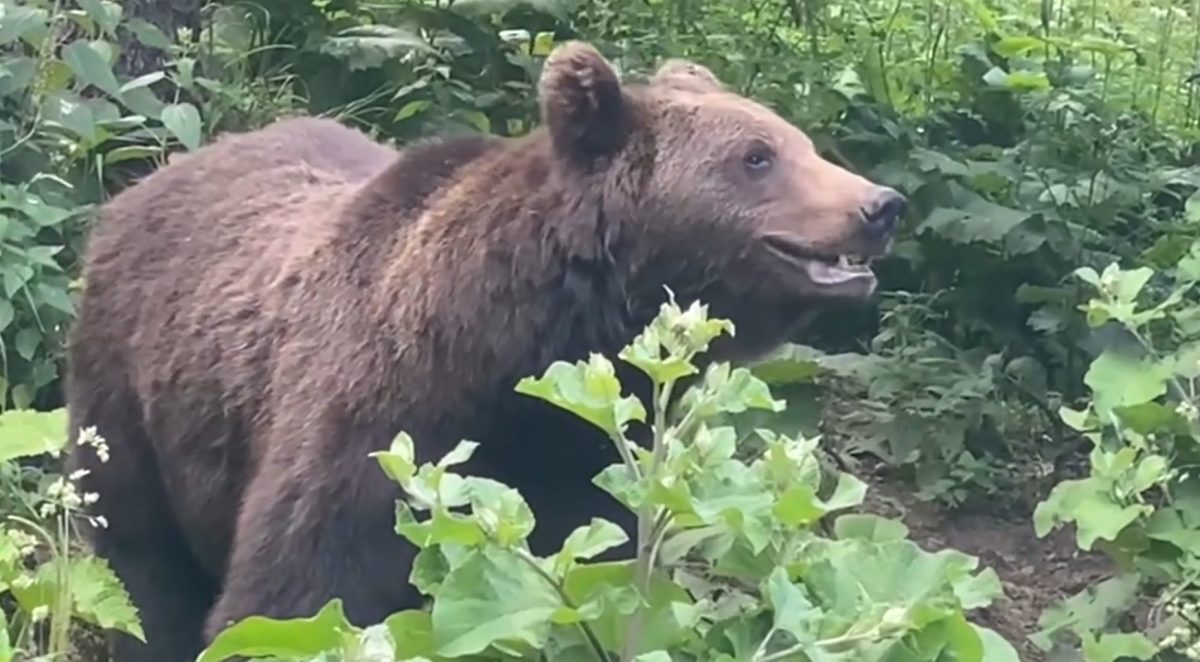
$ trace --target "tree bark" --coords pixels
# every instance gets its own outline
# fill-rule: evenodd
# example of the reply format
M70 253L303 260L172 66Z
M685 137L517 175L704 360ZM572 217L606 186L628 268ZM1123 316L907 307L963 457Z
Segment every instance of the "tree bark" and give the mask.
M184 28L192 31L193 39L197 35L200 24L200 0L121 0L125 18L139 18L153 25L163 32L171 41L176 41L179 29ZM120 40L121 54L117 64L117 72L127 76L134 77L159 70L163 67L167 54L158 49L147 46L126 31Z

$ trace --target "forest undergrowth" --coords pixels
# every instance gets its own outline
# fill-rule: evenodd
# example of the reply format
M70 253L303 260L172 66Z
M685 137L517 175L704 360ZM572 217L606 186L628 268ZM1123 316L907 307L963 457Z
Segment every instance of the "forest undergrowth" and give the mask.
M753 366L712 366L683 410L670 413L615 397L611 363L629 361L667 389L679 375L650 359L652 346L686 366L728 327L701 308L669 307L624 354L556 366L518 386L607 429L618 440L637 409L655 425L660 453L622 456L598 480L648 520L663 542L623 564L588 561L624 535L600 520L570 536L557 556L536 559L523 545L533 517L518 494L492 481L451 475L472 449L468 441L447 458L414 458L406 435L371 460L411 494L428 496L440 480L455 484L437 499L419 499L397 530L423 549L412 578L432 604L363 629L347 623L336 600L307 620L244 620L217 639L202 660L248 655L294 660L516 659L685 660L1200 660L1200 342L1200 0L527 0L287 0L223 1L0 0L0 527L0 660L107 660L97 632L105 627L141 636L138 616L112 571L80 544L80 527L107 525L78 515L98 495L80 493L60 466L66 434L62 396L63 342L80 288L78 257L96 206L179 151L196 149L220 132L253 128L296 113L334 117L399 146L424 135L467 130L519 136L537 125L535 81L552 45L574 37L592 42L626 74L645 74L665 57L691 57L806 130L827 157L905 193L912 206L891 256L877 264L881 291L869 307L825 312L795 343ZM586 403L569 398L571 382L604 386ZM512 593L480 595L478 579L490 577ZM89 430L82 438L104 453L103 431ZM694 346L666 340L688 328Z

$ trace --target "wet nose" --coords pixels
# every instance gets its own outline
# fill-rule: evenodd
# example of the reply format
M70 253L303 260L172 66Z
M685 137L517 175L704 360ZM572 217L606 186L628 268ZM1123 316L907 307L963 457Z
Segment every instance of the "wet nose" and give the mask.
M862 208L862 215L867 231L876 235L885 235L891 233L906 212L907 204L906 198L896 191L888 187L878 187L869 200Z

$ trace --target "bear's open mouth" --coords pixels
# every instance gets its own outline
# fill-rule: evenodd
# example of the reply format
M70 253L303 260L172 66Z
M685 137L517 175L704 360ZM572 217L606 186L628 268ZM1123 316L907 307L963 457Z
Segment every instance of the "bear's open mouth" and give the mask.
M796 238L784 233L771 233L763 236L764 243L769 250L788 261L801 267L813 283L819 285L838 285L858 280L873 280L875 277L870 264L879 256L875 254L842 253L832 254L818 251L800 242Z

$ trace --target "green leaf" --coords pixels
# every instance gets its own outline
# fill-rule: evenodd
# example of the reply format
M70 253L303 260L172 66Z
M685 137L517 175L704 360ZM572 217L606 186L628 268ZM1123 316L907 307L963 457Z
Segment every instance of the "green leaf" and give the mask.
M171 39L166 36L158 27L140 18L132 17L125 22L124 26L130 30L143 45L156 49L164 51L169 51L173 45Z
M15 347L18 354L27 361L32 360L41 341L41 332L35 327L26 327L18 331L15 340Z
M577 559L589 559L609 549L623 544L629 540L628 534L619 526L607 520L594 517L587 526L578 527L566 539L560 551L555 558L556 571L560 575L564 574Z
M1097 638L1088 633L1082 635L1084 659L1088 662L1115 662L1122 659L1129 659L1150 660L1158 654L1158 646L1142 633L1102 633Z
M9 625L8 618L4 611L0 609L0 662L13 662L17 659L9 635Z
M1012 58L1016 56L1022 55L1030 50L1042 47L1045 43L1041 38L1030 35L1023 35L1021 36L1009 36L1003 37L991 45L992 50L1002 57L1007 58Z
M1014 228L1029 218L1029 213L999 205L976 196L970 203L962 208L939 207L932 210L918 228L918 232L934 232L951 241L958 243L995 243L1000 241Z
M105 561L96 557L84 556L71 560L69 586L72 595L74 616L105 629L122 631L145 643L145 636L135 607L121 582Z
M65 446L68 437L66 408L44 412L20 409L10 410L0 413L0 462L6 462L25 457L31 457L47 454L57 455Z
M871 514L852 513L843 515L837 518L834 525L834 533L837 538L842 539L856 538L874 542L888 542L902 540L908 536L910 530L902 522L885 518Z
M1109 276L1111 280L1109 287L1114 299L1120 302L1134 302L1155 271L1147 267L1142 267L1130 270L1117 270L1114 262L1109 268L1105 270L1105 276Z
M516 388L516 392L539 398L569 411L602 429L611 436L620 436L629 422L634 421L644 422L646 418L645 408L637 398L631 396L621 397L620 390L621 386L615 375L615 369L607 359L598 354L592 354L587 363L579 362L573 365L562 361L555 362L546 370L542 378L522 378Z
M1001 596L1000 584L993 572L974 573L979 560L960 552L945 549L931 554L909 540L878 543L853 539L822 542L812 548L821 554L811 562L804 579L817 605L827 604L854 611L842 612L844 616L858 618L870 602L885 605L923 603L923 607L910 609L914 617L930 622L966 608L983 606ZM844 601L846 587L852 587L857 596L853 605ZM950 607L958 601L956 610Z
M261 657L308 658L337 651L341 648L343 639L347 634L356 634L360 631L346 620L341 599L333 599L312 617L280 620L259 616L247 617L218 634L207 648L201 653L196 662L218 662L237 656Z
M705 351L713 340L723 333L734 334L734 324L724 319L709 319L706 306L694 301L685 312L675 303L672 295L660 308L659 314L631 343L621 350L618 357L642 371L658 384L667 384L697 372L697 367L690 361L696 354Z
M105 0L79 0L80 5L91 19L107 34L114 35L121 18L122 10L121 5Z
M407 103L399 110L393 120L399 122L414 116L431 106L432 102L426 99L417 99Z
M859 506L864 500L867 490L866 483L852 475L845 473L840 473L833 494L821 504L827 512Z
M1075 522L1077 543L1085 551L1090 551L1097 539L1112 541L1128 526L1153 510L1150 506L1136 504L1127 506L1114 502L1105 481L1095 478L1063 481L1054 487L1048 497L1035 508L1033 518L1036 534L1042 538L1060 522Z
M443 583L431 613L435 649L439 655L451 657L481 653L494 644L523 644L536 648L544 644L549 634L552 615L564 605L556 590L515 553L493 548L484 548L470 553L466 560L452 570Z
M358 25L342 31L335 36L325 37L318 46L320 52L344 61L351 71L376 68L391 60L397 59L411 53L434 53L433 49L419 34L404 28L380 24Z
M710 366L706 373L701 390L689 392L683 401L685 407L697 406L699 410L693 415L705 418L721 413L739 414L750 409L758 409L773 412L779 412L785 410L786 402L772 398L769 387L746 368L731 369L729 363L718 363Z
M14 41L36 33L44 32L47 27L47 12L40 8L23 4L4 3L0 10L4 11L0 15L0 46L6 45Z
M983 655L980 662L1021 662L1021 659L1013 645L1006 639L992 629L972 624L972 627L979 637L983 648Z
M810 639L822 615L821 610L815 607L801 588L791 581L786 570L782 567L776 567L767 580L763 592L771 605L774 628L791 634L801 641Z
M11 302L7 299L0 299L0 331L7 329L12 322L15 316L15 310Z
M165 77L165 73L157 71L142 75L127 82L120 87L120 92L123 94L129 91L149 86Z
M198 110L191 104L185 102L166 106L162 110L160 120L167 129L189 150L196 150L200 146L202 134L202 124Z
M113 149L104 154L104 161L105 165L112 165L128 160L149 158L160 154L161 150L156 147L137 145L130 145Z
M74 316L74 305L64 285L51 282L38 282L33 287L33 296L39 305L43 304L69 316Z
M432 624L430 614L426 611L413 609L399 612L390 616L383 622L390 633L395 646L394 653L396 660L405 660L419 656L432 658L435 654L432 632Z
M576 565L568 574L564 582L564 589L572 602L578 605L597 603L603 607L601 614L589 622L602 644L607 650L621 650L627 636L631 616L640 602L634 583L634 563L629 561ZM691 605L693 601L687 592L679 585L656 572L652 577L644 608L645 612L643 635L637 653L671 648L682 643L689 634L680 624L674 605Z
M62 59L80 81L98 88L115 98L120 98L120 85L107 61L86 40L76 40L62 50Z
M378 451L370 453L369 457L376 459L385 473L389 478L406 488L416 472L414 443L410 435L402 431L394 437L388 451Z
M1049 651L1054 645L1053 636L1064 630L1079 635L1105 629L1113 618L1126 613L1139 599L1140 576L1135 573L1125 573L1104 580L1083 590L1060 603L1047 607L1038 619L1039 631L1030 635L1030 640L1042 650Z
M1098 410L1107 411L1115 407L1130 407L1152 401L1166 392L1170 371L1160 363L1150 360L1136 358L1110 350L1105 350L1091 365L1085 376L1085 383L1095 392L1095 405Z

